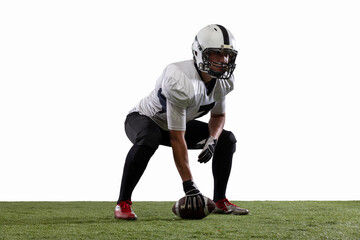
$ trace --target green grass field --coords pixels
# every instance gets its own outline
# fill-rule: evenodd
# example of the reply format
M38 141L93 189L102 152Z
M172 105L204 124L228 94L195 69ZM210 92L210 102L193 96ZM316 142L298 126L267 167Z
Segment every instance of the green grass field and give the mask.
M133 202L133 208L138 216L138 221L124 221L113 219L114 202L0 202L0 239L360 239L360 201L255 201L253 202L233 202L239 205L249 209L252 214L247 216L219 215L212 214L201 220L183 220L174 215L171 210L173 202Z

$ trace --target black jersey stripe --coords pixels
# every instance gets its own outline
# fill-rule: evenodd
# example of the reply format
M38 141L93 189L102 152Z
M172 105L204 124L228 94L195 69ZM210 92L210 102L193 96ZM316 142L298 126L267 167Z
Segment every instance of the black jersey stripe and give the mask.
M217 24L217 26L221 29L223 36L224 41L224 45L230 45L229 35L227 30L226 29L226 28L221 25Z

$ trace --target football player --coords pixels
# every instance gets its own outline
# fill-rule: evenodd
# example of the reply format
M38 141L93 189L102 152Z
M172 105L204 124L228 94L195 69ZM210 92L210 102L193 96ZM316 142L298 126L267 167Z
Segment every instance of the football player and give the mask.
M125 130L128 137L133 144L127 155L124 166L119 198L115 210L115 218L133 220L137 218L131 207L131 196L134 189L146 168L150 159L160 145L171 146L175 163L183 183L184 192L194 204L201 204L202 196L193 179L189 165L188 154L188 149L202 149L197 160L201 163L206 163L212 158L212 169L214 180L214 194L213 199L216 204L216 208L213 213L218 213L244 215L249 213L248 209L243 209L228 201L225 194L231 169L233 155L236 148L236 139L232 132L223 129L225 121L225 99L227 94L234 89L234 79L233 74L237 52L234 38L231 32L221 25L213 24L205 27L198 32L192 45L193 59L170 64L163 71L156 83L155 89L132 109L125 120ZM210 111L210 121L206 123L195 119L203 116Z

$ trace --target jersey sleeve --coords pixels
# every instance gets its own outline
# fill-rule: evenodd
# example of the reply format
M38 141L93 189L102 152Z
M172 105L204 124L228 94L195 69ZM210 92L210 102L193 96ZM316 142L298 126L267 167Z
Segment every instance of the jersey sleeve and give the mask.
M163 93L167 100L171 102L175 105L179 107L186 108L189 104L189 102L191 98L192 93L191 92L191 88L190 90L188 85L187 87L185 83L184 85L184 81L179 80L172 77L168 77L163 83L162 85Z
M181 72L174 71L170 76L166 76L162 84L163 95L165 96L166 100L167 121L169 130L174 130L185 131L186 127L186 110L193 100L194 96L194 92L192 84L189 81Z
M174 130L185 131L186 125L186 111L187 107L191 104L194 99L194 88L192 84L186 74L174 65L169 65L164 72L163 80L161 84L162 92L166 99L166 113L168 128L170 130Z
M167 117L168 129L170 130L185 131L186 129L186 108L183 108L174 104L170 101L167 101L166 106L167 104Z
M212 108L211 113L216 114L221 114L225 113L225 98L224 96L221 100L216 102L214 107Z
M185 131L186 127L186 109L188 105L189 99L189 94L184 85L182 79L176 79L172 77L167 77L169 78L165 79L162 85L164 95L166 99L166 105L167 119L168 129L171 130Z

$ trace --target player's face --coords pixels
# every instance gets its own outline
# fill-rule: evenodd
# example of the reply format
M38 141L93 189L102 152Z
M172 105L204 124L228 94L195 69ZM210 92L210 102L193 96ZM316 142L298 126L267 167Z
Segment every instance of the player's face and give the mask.
M219 72L225 72L226 70L223 64L227 65L229 63L230 55L229 53L221 51L211 51L209 54L209 62L211 62L210 68L212 71Z
M209 54L209 61L215 62L219 62L227 64L229 61L229 53L221 51L211 51Z

